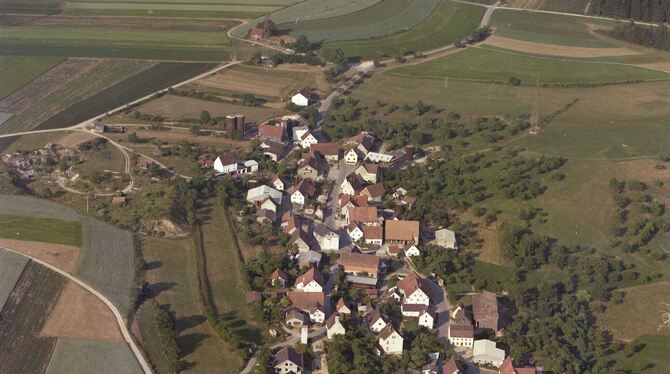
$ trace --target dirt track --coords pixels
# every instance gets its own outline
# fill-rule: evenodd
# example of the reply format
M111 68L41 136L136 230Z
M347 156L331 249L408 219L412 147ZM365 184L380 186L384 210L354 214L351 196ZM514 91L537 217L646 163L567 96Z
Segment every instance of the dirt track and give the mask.
M26 255L37 258L66 272L71 273L75 266L79 257L80 250L78 247L66 245L29 241L6 239L2 238L0 241L0 246L8 247Z
M584 58L620 56L629 55L636 55L640 53L630 49L620 47L612 48L596 48L580 47L564 46L549 44L530 42L494 35L487 39L484 44L500 48L516 51L528 53L552 56Z

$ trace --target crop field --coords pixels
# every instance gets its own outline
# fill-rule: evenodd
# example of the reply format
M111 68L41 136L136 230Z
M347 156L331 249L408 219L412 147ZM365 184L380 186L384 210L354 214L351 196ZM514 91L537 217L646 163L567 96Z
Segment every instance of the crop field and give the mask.
M55 57L45 57L41 58L18 56L0 56L0 100L53 67L64 60L63 58Z
M79 220L79 214L74 210L59 204L48 201L26 196L0 195L0 205L3 214L31 217L35 217L55 219L66 220Z
M230 0L220 1L184 1L144 0L131 2L115 1L96 1L87 0L66 2L63 11L63 15L110 16L173 17L206 18L218 18L243 19L257 17L278 10L297 1L292 0L248 1Z
M12 291L17 281L21 275L25 266L29 262L26 257L1 249L0 250L0 311L2 311L4 304Z
M56 244L40 241L17 240L0 238L0 245L7 247L18 252L38 259L69 273L72 272L78 260L80 252L80 248L76 246Z
M579 59L587 59L591 61L614 62L638 64L663 61L652 54L640 54L636 51L631 49L622 47L602 48L579 47L563 46L557 47L556 45L531 42L494 35L486 40L482 47L489 49L499 49L520 52L530 55L546 57L551 56Z
M638 81L670 78L670 74L654 70L625 65L601 63L570 61L546 58L531 57L519 54L475 48L469 48L461 52L427 62L393 69L390 74L404 75L418 77L444 78L506 82L511 77L520 78L523 84L534 85L538 79L540 83L572 84L617 82L630 81ZM490 63L495 60L495 64Z
M225 344L216 334L203 315L198 296L198 283L195 246L192 238L176 239L161 238L145 236L142 240L143 256L149 268L146 273L146 279L152 294L161 305L169 305L170 311L174 313L176 329L178 333L178 343L182 352L181 360L186 372L237 372L242 363L238 356L228 350ZM151 339L153 327L153 318L145 302L139 312L138 319L143 345L149 352L153 363L160 354L160 347L150 346L155 340Z
M82 253L74 273L91 286L103 294L118 308L122 315L126 315L131 307L130 303L131 289L133 285L134 269L134 247L133 238L131 233L94 219L82 216L81 220L83 237Z
M617 353L616 359L620 362L624 362L621 369L631 372L638 373L642 372L652 374L666 374L670 369L670 357L668 354L668 347L670 347L670 337L653 335L644 335L633 341L633 344L640 346L641 350L630 356L623 350Z
M38 336L65 283L65 278L43 266L31 261L26 266L4 306L2 310L2 320L0 324L0 373L44 373L56 344L56 338Z
M349 41L327 42L323 44L323 49L335 50L341 48L346 56L359 57L367 59L373 58L394 57L409 51L424 51L443 46L465 37L475 30L484 12L484 8L478 6L452 2L453 1L442 1L424 21L408 31L374 39Z
M596 48L606 48L614 46L596 37L592 34L590 25L608 27L615 21L609 21L593 19L583 19L571 16L498 9L492 14L491 25L496 28L496 35L532 42L559 45Z
M48 374L83 374L103 371L110 374L143 373L140 367L126 342L109 342L84 339L58 338L54 352L46 372Z
M66 221L55 219L0 214L0 237L22 240L47 242L52 243L76 246L81 246L81 225L76 221Z
M0 0L0 11L10 13L48 14L56 13L60 12L63 5L63 0Z
M283 31L287 30L293 36L305 35L311 41L326 41L364 39L383 36L405 31L419 24L427 18L439 4L440 0L384 0L363 10L343 16L298 22L283 23L277 27Z
M552 0L513 0L509 2L509 6L523 8L545 10L550 11L565 12L583 14L587 8L590 0L562 0L558 1ZM495 1L491 1L491 3Z

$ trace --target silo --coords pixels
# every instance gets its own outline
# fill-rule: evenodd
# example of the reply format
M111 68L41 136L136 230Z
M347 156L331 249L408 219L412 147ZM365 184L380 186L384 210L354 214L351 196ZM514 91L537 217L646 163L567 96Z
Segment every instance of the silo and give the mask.
M226 115L225 121L225 125L226 131L227 132L229 136L237 129L237 116L235 115Z
M236 128L241 131L242 134L246 133L245 132L246 126L245 119L245 115L241 114L237 114L236 116L237 120L236 123L237 127Z

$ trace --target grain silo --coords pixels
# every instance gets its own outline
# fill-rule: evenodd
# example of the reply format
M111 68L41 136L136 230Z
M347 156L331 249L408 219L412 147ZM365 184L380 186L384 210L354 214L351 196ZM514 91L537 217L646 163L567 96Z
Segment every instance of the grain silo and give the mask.
M245 133L246 125L245 119L245 115L241 114L237 114L236 117L237 121L236 122L236 129L240 131L243 135Z
M225 127L226 131L229 136L233 134L233 133L237 128L237 116L235 115L226 115L225 120Z

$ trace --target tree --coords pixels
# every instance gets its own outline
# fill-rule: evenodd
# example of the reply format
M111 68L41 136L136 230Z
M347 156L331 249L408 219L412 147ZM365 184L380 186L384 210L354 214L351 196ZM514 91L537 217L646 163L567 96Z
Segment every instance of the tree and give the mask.
M305 35L300 35L297 39L295 43L293 44L293 48L296 52L301 53L307 53L311 51L312 50L312 46L311 44Z
M133 132L128 135L128 141L132 143L139 143L140 141L140 140L136 132Z
M209 112L205 110L202 110L200 116L200 120L205 123L209 122L211 120L211 116Z
M196 124L192 124L189 129L190 133L196 135L200 135L200 126Z
M253 372L255 374L271 374L274 372L272 364L272 356L270 351L267 347L263 347L258 351L258 356L256 361L256 365Z

